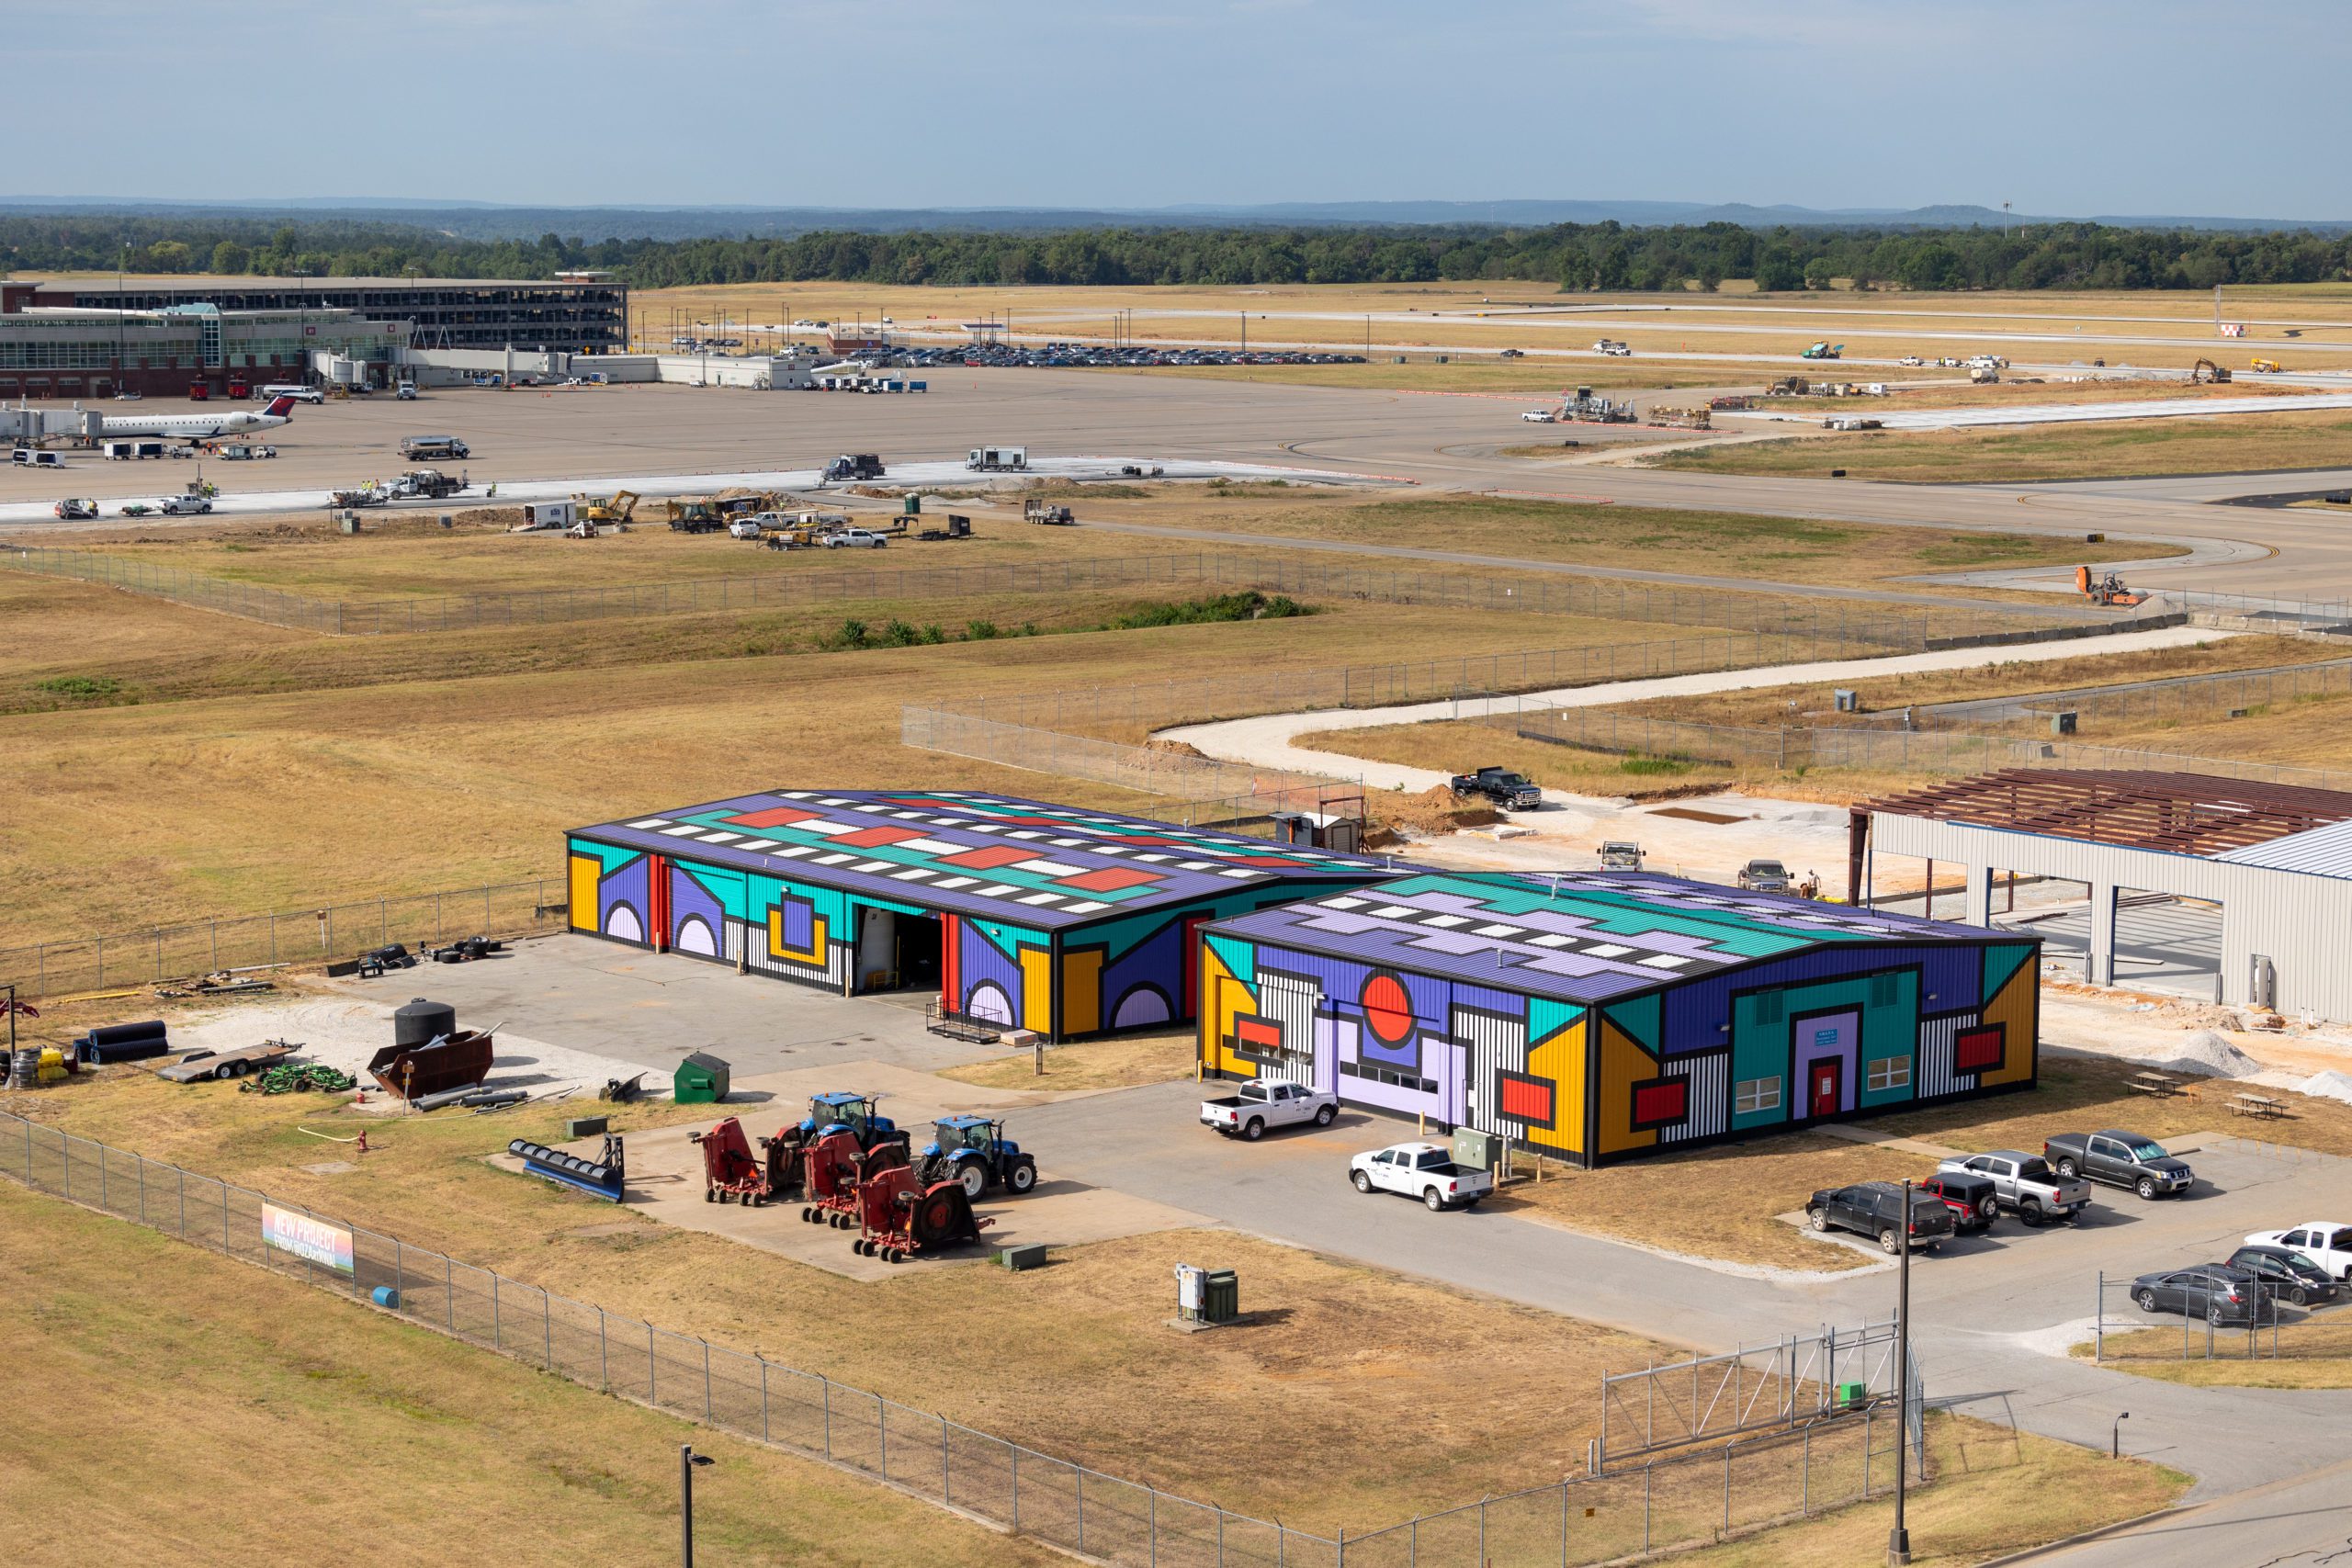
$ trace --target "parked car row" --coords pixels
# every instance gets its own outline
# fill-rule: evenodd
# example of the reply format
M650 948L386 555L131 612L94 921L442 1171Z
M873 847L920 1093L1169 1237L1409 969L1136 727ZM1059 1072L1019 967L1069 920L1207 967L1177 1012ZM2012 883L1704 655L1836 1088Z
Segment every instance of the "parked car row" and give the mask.
M1906 1227L1914 1250L1930 1252L1953 1235L1990 1229L2003 1213L2012 1213L2029 1229L2075 1219L2090 1206L2092 1179L2131 1188L2148 1200L2187 1192L2195 1180L2190 1168L2150 1139L2117 1129L2089 1134L2058 1134L2046 1140L2041 1156L2014 1148L1948 1157L1913 1189L1914 1211L1905 1220L1898 1184L1880 1180L1817 1190L1806 1203L1806 1221L1815 1231L1847 1230L1872 1237L1889 1254L1900 1252ZM2352 1231L2346 1231L2346 1265L2352 1269Z
M1276 366L1364 364L1364 355L1306 351L1249 351L1204 348L1119 346L1062 342L1025 347L1000 344L908 347L856 356L874 367L1178 367L1194 366Z

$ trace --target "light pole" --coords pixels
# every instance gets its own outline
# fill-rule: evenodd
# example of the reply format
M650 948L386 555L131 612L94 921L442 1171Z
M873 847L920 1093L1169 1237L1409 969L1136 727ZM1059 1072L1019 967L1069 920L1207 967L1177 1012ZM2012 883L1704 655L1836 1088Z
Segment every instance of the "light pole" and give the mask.
M1902 1194L1894 1380L1896 1383L1898 1415L1896 1428L1894 1516L1887 1553L1888 1568L1904 1568L1912 1562L1905 1518L1906 1492L1905 1450L1909 1408L1908 1315L1914 1188L1908 1178L1902 1183Z
M682 1520L682 1568L694 1568L693 1472L697 1467L708 1466L714 1462L710 1457L696 1454L690 1445L682 1445L680 1454L680 1470Z
M2123 1411L2117 1416L2111 1427L2111 1434L2110 1455L2111 1459L2120 1459L2120 1429L2121 1422L2130 1418L2131 1412Z

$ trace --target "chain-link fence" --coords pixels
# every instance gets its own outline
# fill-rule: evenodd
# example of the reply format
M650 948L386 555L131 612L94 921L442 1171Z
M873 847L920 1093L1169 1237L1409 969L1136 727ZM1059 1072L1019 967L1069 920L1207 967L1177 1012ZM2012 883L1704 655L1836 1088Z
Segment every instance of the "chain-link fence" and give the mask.
M2052 716L2070 713L2077 729L2101 725L2165 724L2245 716L2285 704L2342 698L2352 694L2352 659L2298 665L2143 681L2109 687L2051 692L1930 705L1907 710L1912 723L1930 728L2032 725L2047 730ZM1869 715L1859 722L1869 728L1886 728L1905 724L1903 712Z
M2092 1358L2100 1364L2193 1360L2342 1361L2352 1357L2352 1312L2340 1283L2330 1292L2316 1281L2296 1284L2275 1280L2214 1280L2204 1264L2128 1278L2097 1275Z
M562 880L537 879L481 887L350 901L304 909L202 920L0 950L0 982L14 982L28 998L143 985L227 970L345 960L396 941L416 948L475 935L512 938L563 929L568 892Z
M846 1383L591 1305L266 1195L0 1112L0 1171L33 1188L393 1313L410 1322L677 1416L827 1462L1120 1568L1508 1568L1522 1564L1599 1564L1736 1536L1874 1495L1892 1485L1899 1444L1890 1404L1802 1420L1790 1429L1465 1505L1382 1529L1328 1537L1198 1502L1008 1441Z

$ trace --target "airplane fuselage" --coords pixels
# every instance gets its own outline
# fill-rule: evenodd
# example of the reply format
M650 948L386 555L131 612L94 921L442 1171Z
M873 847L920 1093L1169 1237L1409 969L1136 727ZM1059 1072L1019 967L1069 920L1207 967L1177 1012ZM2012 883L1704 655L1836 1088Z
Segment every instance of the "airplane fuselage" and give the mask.
M232 434L285 425L289 422L285 417L240 411L220 414L161 416L107 416L102 420L102 434L105 438L143 437L192 441L209 440Z

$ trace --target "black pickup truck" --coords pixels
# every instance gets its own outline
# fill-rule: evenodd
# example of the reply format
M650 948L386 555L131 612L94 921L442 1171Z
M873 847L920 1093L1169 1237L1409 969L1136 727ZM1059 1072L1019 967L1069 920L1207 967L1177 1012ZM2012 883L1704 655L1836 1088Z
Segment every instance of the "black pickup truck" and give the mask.
M1816 1233L1840 1228L1873 1237L1883 1250L1892 1255L1903 1250L1904 1190L1896 1184L1881 1180L1815 1191L1806 1205L1806 1221ZM1955 1233L1955 1217L1941 1197L1915 1188L1910 1195L1910 1248L1915 1251L1931 1251Z
M2186 1193L2195 1182L2192 1168L2149 1138L2115 1128L2091 1134L2057 1134L2044 1140L2043 1157L2064 1178L2081 1178L2132 1189L2143 1201Z
M1448 782L1454 797L1482 796L1509 810L1532 810L1541 807L1542 795L1538 786L1520 773L1498 767L1483 767L1471 773L1452 776Z

